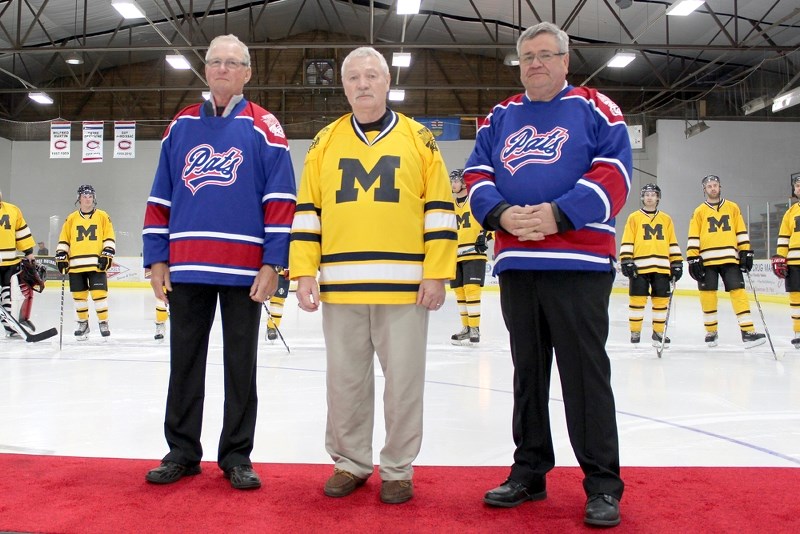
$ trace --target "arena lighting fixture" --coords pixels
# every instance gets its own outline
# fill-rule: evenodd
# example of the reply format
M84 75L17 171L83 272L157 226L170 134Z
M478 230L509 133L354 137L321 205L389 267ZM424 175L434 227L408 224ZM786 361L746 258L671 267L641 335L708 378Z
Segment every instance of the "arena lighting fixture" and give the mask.
M78 65L83 64L84 60L80 54L76 52L72 52L65 57L65 63L72 65Z
M404 101L405 95L405 91L401 89L391 89L388 94L388 100L397 102Z
M692 125L687 121L687 129L686 127L685 132L686 140L705 131L710 128L703 120L699 120L696 124Z
M179 54L174 54L172 55L167 55L166 60L174 69L179 70L187 70L191 69L191 65L186 59L186 58Z
M518 66L519 64L519 57L516 52L509 52L504 58L503 63L508 66Z
M118 11L123 18L130 19L145 18L145 13L135 0L111 0L112 7Z
M420 6L421 0L398 0L397 5L397 15L405 15L418 14L420 10Z
M636 53L633 52L617 51L615 55L610 59L606 66L612 68L624 68L629 64L636 59Z
M800 86L790 91L782 93L774 97L771 111L776 112L782 110L800 103Z
M616 2L617 6L621 9L625 9L632 6L633 0L616 0Z
M745 115L749 115L765 108L773 103L773 99L766 96L761 96L746 103L741 107Z
M700 7L704 2L704 0L676 0L666 11L666 15L677 16L687 16Z
M32 92L27 96L31 99L40 104L44 104L46 105L53 104L53 99L48 95L44 92Z
M401 53L393 53L392 60L392 67L409 67L411 60L411 53L399 52Z

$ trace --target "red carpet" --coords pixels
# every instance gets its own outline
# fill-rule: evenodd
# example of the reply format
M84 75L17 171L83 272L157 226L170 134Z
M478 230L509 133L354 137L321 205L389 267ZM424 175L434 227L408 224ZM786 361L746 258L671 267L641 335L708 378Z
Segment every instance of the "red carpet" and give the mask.
M506 467L416 467L414 499L402 505L380 504L377 471L364 487L346 499L325 498L321 488L332 471L331 465L256 464L264 485L260 490L245 492L232 490L214 463L203 463L203 473L169 486L151 486L144 481L144 473L159 462L150 460L96 459L5 454L0 456L0 531L63 533L168 533L294 532L313 533L406 532L410 533L525 532L565 533L583 530L582 515L584 497L578 468L556 468L548 477L548 500L509 509L493 509L482 504L482 493L505 479ZM796 494L800 484L800 469L780 468L642 468L622 468L627 487L622 504L623 523L612 532L800 533L800 505Z

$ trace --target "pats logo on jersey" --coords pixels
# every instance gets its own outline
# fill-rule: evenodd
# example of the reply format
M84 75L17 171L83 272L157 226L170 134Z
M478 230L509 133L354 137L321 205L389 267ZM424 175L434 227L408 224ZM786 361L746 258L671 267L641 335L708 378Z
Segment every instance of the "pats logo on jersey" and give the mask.
M569 138L569 133L565 128L556 127L547 132L539 133L533 126L527 125L507 137L500 155L501 160L505 168L512 174L525 165L530 164L550 164L559 160L562 154L562 146Z
M201 188L207 185L229 186L235 182L237 177L236 170L243 161L242 151L237 148L233 147L223 153L217 153L212 146L205 144L195 147L186 155L182 178L187 188L194 194Z

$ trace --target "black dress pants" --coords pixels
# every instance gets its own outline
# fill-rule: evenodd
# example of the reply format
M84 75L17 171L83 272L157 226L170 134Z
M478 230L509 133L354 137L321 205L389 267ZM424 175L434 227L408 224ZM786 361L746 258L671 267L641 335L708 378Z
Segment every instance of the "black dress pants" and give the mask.
M558 367L570 442L584 475L584 489L587 495L602 493L621 498L624 486L620 476L618 439L614 399L610 381L610 362L605 349L609 326L608 305L613 279L612 272L562 271L533 271L511 270L499 274L502 313L509 333L514 371L513 435L516 447L510 478L532 488L544 487L546 473L554 467L555 461L548 408L552 363L554 351Z
M218 464L221 469L228 470L237 465L250 464L250 454L253 448L257 410L256 366L261 304L250 300L249 287L175 283L169 296L170 312L170 375L164 428L170 451L163 459L186 465L199 464L203 453L200 441L205 390L205 381L209 336L216 311L217 298L220 302L223 336L224 392L224 417L218 452Z

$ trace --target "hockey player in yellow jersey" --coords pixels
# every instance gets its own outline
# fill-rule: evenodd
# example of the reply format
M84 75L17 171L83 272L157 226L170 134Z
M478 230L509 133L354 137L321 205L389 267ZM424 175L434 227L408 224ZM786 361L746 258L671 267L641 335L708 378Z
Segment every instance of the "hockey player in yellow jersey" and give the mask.
M97 208L96 194L93 185L81 185L77 190L78 197L75 203L80 207L68 216L63 224L56 250L55 259L58 270L64 275L69 275L69 284L77 315L78 326L74 334L78 340L85 340L89 332L89 310L88 299L91 295L98 321L100 333L104 337L109 336L107 295L108 289L106 273L112 264L115 253L115 235L111 219L106 212Z
M657 208L661 199L661 191L658 185L651 183L642 187L640 196L642 208L629 216L624 227L619 256L622 274L629 278L629 325L631 333L631 343L640 343L643 319L648 296L652 299L652 320L653 332L651 337L653 346L659 347L664 334L668 303L671 291L670 282L676 282L681 278L683 270L681 254L671 217ZM670 342L668 336L663 342L666 347Z
M169 316L167 303L159 299L156 300L155 315L155 323L156 331L154 337L155 340L161 342L164 340L166 332L166 322Z
M458 232L458 246L455 278L449 282L456 296L457 304L462 326L461 330L451 336L451 343L455 345L467 344L477 344L480 340L481 296L482 287L484 286L487 260L487 240L491 239L491 233L484 231L479 222L472 216L468 199L468 193L463 178L463 169L456 169L450 173L451 190L453 194Z
M16 205L4 201L0 191L0 305L10 316L12 312L11 287L12 277L19 271L21 259L17 254L18 250L28 261L35 262L33 251L35 242L21 211ZM4 327L7 337L18 337L19 335L3 316L0 320ZM21 313L20 322L29 328L33 325ZM29 287L25 298L33 298Z
M796 349L800 349L800 200L792 204L783 216L778 235L776 253L772 258L772 268L775 275L784 280L786 292L789 294L789 298L794 337L791 342ZM793 176L791 180L792 196L795 200L800 199L800 176Z
M454 276L457 236L448 174L433 134L419 123L386 107L391 76L385 58L371 46L353 50L342 62L342 84L352 111L321 130L313 141L306 156L291 235L290 272L297 285L296 294L300 308L306 312L321 309L326 351L327 418L326 449L334 462L334 472L323 488L328 497L345 497L363 485L374 470L373 441L375 371L373 361L376 353L384 374L385 444L379 455L380 497L383 503L398 504L413 498L413 463L421 447L424 382L429 311L440 309L445 297L445 282Z
M741 332L742 341L747 349L766 342L765 334L755 332L744 282L743 273L749 273L753 265L753 255L746 226L738 205L721 197L721 181L717 175L707 175L701 181L705 201L696 208L690 221L687 251L687 260L690 276L697 281L706 332L705 342L712 348L718 344L717 301L718 280L721 276L726 292L730 292L730 298Z

